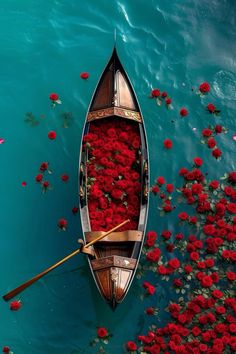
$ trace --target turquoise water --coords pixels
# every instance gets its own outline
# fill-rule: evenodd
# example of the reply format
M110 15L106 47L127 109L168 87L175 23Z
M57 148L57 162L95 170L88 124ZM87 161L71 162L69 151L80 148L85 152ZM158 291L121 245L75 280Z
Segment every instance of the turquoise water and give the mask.
M0 292L5 293L77 248L77 239L81 235L80 218L71 214L71 208L77 204L77 167L82 129L86 113L94 88L107 61L111 54L114 42L114 28L117 28L117 51L136 91L145 121L150 150L151 181L160 174L166 177L168 182L176 185L181 182L178 173L179 168L191 164L192 158L198 155L204 159L205 169L212 178L218 178L225 172L235 169L235 141L231 138L236 132L235 124L236 102L235 24L236 2L232 1L170 1L84 1L2 0L0 4L0 32L1 44L0 67L0 100L1 114L0 137L6 141L0 146L1 176L1 226L0 247L1 251ZM135 338L137 334L146 331L149 323L144 314L145 307L156 304L161 307L159 322L165 324L164 299L172 296L171 289L159 289L154 298L141 302L137 294L143 291L135 280L123 304L113 313L101 298L94 284L85 258L79 255L25 291L20 297L23 305L20 311L12 312L4 301L0 301L0 346L9 345L16 354L61 354L96 353L95 349L88 346L91 339L96 337L96 326L106 326L113 335L106 349L111 354L124 353L124 343ZM216 138L223 153L221 162L213 159L208 149L200 143L200 130L215 122L228 127L229 133ZM155 199L151 198L148 226L148 230L154 229L159 233L164 229L180 231L175 212L163 218L159 217ZM43 161L49 161L53 173L47 177L54 188L44 195L34 180L40 165ZM169 111L157 105L147 97L154 86L168 92L173 99L173 110ZM208 97L201 98L193 92L202 81L208 81L213 88ZM214 103L223 111L220 118L211 117L203 108L210 102ZM51 92L58 92L63 104L52 110L48 97ZM67 129L63 128L61 115L65 112L72 112L73 120ZM68 219L68 231L59 233L56 221L62 217ZM26 112L32 112L39 124L34 127L24 121ZM185 105L191 113L184 119L179 119L178 110ZM166 137L173 140L173 150L163 150L163 141ZM51 129L57 131L57 139L51 142L46 136ZM80 80L81 71L87 71L91 74L87 81ZM70 175L68 183L63 183L59 178L64 172ZM22 187L21 182L26 181L28 186Z

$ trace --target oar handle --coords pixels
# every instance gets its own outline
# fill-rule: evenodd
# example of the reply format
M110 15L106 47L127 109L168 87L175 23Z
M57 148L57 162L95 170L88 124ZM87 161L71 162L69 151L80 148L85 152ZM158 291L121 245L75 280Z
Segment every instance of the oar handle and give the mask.
M11 299L17 295L31 285L48 273L62 264L77 254L81 252L80 248L79 248L55 264L40 273L31 279L14 289L2 297L6 301L7 301ZM86 248L90 247L92 245L96 242L100 240L118 229L123 226L131 220L128 219L102 235L101 235L84 246Z

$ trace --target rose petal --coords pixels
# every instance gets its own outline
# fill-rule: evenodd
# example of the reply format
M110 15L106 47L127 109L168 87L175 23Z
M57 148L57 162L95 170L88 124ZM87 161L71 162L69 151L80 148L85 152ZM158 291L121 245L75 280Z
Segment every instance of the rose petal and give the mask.
M24 187L28 184L24 181L22 183L23 188Z
M232 138L235 142L236 140L236 134L234 134Z
M0 138L0 144L3 144L5 141L3 138Z

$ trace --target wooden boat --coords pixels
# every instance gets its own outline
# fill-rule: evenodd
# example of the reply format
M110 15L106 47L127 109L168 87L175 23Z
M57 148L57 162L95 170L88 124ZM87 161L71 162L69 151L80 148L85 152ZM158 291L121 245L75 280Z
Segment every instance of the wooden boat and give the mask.
M80 187L80 212L85 244L128 218L132 221L118 231L111 234L95 244L88 257L90 268L97 286L102 296L113 309L124 299L128 291L136 271L143 243L148 211L149 170L148 163L148 153L147 142L143 120L137 99L129 79L114 49L111 57L101 76L91 101L86 118L83 133L83 138L81 146L79 175Z

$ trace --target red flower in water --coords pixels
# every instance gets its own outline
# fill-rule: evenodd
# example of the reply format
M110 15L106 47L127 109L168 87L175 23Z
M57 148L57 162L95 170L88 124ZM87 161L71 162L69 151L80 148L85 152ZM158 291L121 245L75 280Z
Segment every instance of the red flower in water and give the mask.
M164 177L160 176L159 176L156 181L158 185L159 183L160 187L161 185L165 184L165 180Z
M4 346L2 352L5 353L10 353L10 347L6 346Z
M148 291L146 292L150 295L153 295L155 292L155 287L153 285L148 282L144 282L143 285L143 287Z
M168 193L172 193L174 190L174 185L172 184L166 184L166 189Z
M232 184L235 184L236 182L236 173L234 170L232 173L231 171L228 175L228 182Z
M97 330L97 336L100 338L104 338L108 336L108 332L106 328L104 327L99 327Z
M198 167L202 166L203 162L203 160L201 158L197 157L193 159L195 165Z
M204 94L210 92L210 84L206 82L204 82L200 84L199 88L200 92Z
M168 264L169 266L174 269L178 269L180 266L180 261L176 258L174 258L170 260L169 259Z
M166 92L162 92L161 96L162 98L166 98L167 97L167 93Z
M181 116L184 117L188 115L188 110L185 108L181 108L179 113L180 113Z
M212 151L212 156L213 156L217 159L222 155L222 151L220 149L216 148Z
M210 102L207 106L207 110L211 113L215 113L216 107L211 103Z
M62 218L58 220L58 227L64 231L65 231L67 227L67 223L68 224L66 219Z
M146 310L146 314L150 315L154 315L155 310L154 309L153 307L148 307Z
M72 210L72 212L74 215L77 214L77 213L79 209L78 207L73 207Z
M44 171L43 172L47 170L48 168L49 163L47 162L43 162L40 167L40 171Z
M27 183L27 182L24 181L20 184L24 187L26 187Z
M202 130L202 135L205 137L210 137L212 134L212 130L207 128L206 128Z
M154 99L154 97L159 97L161 93L159 89L153 89L151 93L151 95Z
M210 137L207 142L208 147L212 149L213 148L216 146L216 142L214 138L212 137Z
M160 190L158 186L154 185L153 187L152 185L152 192L155 196L159 191Z
M12 301L10 304L10 309L13 311L18 311L21 307L22 305L20 300L14 300L16 301Z
M57 101L59 99L59 95L56 93L51 93L49 97L51 101Z
M39 174L35 176L36 183L37 182L39 182L37 183L42 182L43 178L43 174Z
M67 174L63 174L61 177L61 179L63 182L67 182L69 180L69 176Z
M137 346L135 342L130 341L126 343L126 349L132 352L133 351L137 350Z
M128 341L126 345L127 350L132 351L136 351L137 350L137 346L135 342L131 341Z
M215 180L214 180L210 182L209 187L211 187L213 189L217 189L219 186L219 181Z
M170 105L172 102L171 98L166 98L165 102L166 102L167 105Z
M173 146L173 144L171 140L169 139L165 139L164 142L164 147L167 149L171 149Z
M220 125L216 125L215 128L215 132L218 134L222 133L222 126Z
M188 215L186 212L182 212L178 214L179 219L183 221L187 220L189 216Z
M88 79L89 77L89 73L87 72L82 72L80 75L81 78L84 79Z
M56 132L55 131L51 131L48 133L48 137L50 140L54 140L56 137Z

